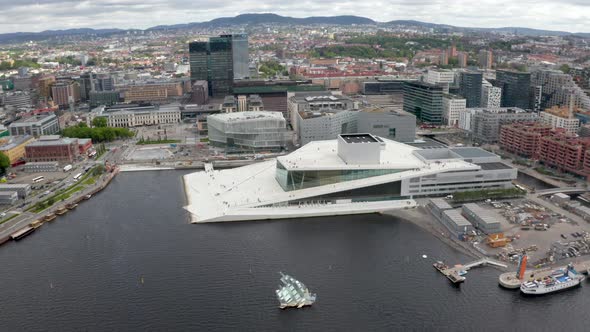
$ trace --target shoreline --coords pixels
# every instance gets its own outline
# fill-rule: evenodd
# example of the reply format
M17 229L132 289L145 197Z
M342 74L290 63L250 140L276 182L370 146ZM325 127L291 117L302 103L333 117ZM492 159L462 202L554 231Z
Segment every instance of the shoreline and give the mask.
M460 242L449 237L448 230L441 225L432 222L433 218L422 206L416 208L411 210L394 210L383 212L380 214L396 217L406 222L412 223L433 236L451 248L456 250L474 259L489 258L470 246L466 246L465 243ZM495 267L499 270L504 270L499 268Z

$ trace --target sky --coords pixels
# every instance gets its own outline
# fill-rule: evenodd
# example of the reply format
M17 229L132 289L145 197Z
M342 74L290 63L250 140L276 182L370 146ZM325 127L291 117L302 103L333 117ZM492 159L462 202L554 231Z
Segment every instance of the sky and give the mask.
M369 0L365 1L351 0L212 0L0 0L0 33L15 32L33 32L54 29L85 28L137 28L142 29L163 24L175 24L207 21L215 18L231 16L247 13L275 13L280 15L298 17L348 15L364 16L382 22L401 19L417 20L427 22L469 27L497 27L514 26L575 32L590 32L590 0Z

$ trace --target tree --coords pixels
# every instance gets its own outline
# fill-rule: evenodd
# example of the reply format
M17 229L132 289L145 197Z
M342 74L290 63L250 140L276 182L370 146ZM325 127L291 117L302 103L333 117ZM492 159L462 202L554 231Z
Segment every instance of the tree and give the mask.
M564 73L566 74L570 74L569 73L571 69L568 64L564 64L562 65L561 65L559 69Z
M107 127L107 119L104 117L97 117L93 119L92 124L95 127L100 127L98 128Z
M10 159L4 153L0 152L0 169L3 174L5 173L7 168L11 166Z

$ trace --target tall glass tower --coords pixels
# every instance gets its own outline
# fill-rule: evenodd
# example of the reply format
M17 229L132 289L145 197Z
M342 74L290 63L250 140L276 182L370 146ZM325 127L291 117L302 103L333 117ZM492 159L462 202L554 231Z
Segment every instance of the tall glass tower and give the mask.
M207 41L193 42L189 44L189 49L191 72L191 81L206 80L208 84L209 95L214 96L224 96L231 93L234 79L243 79L249 77L249 67L248 36L245 34L236 34L234 35L222 35L218 37L212 37Z

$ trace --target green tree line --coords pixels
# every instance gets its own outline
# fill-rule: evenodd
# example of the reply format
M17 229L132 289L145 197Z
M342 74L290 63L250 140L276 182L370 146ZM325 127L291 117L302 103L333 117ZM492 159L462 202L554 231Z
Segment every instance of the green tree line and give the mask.
M116 139L129 138L134 136L134 133L127 128L101 127L96 127L92 128L88 127L85 123L81 123L75 126L66 128L62 131L62 135L66 137L77 138L91 138L93 142L107 142L112 141Z

